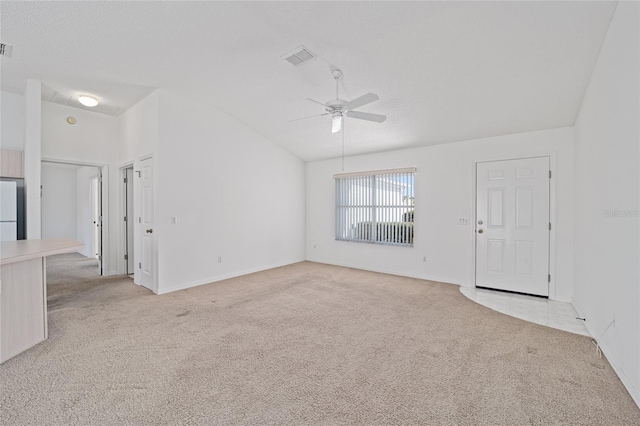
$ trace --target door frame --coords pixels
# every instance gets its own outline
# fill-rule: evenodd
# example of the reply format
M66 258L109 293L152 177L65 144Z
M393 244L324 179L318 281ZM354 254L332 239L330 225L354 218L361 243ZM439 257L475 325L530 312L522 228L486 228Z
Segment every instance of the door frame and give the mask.
M62 159L57 158L43 157L40 162L63 164L84 167L96 167L99 171L99 176L101 179L99 187L101 192L100 197L100 207L102 219L102 225L100 229L100 252L101 258L99 276L112 275L112 272L108 270L109 260L109 215L109 205L108 201L109 187L109 182L108 165L103 163L94 163Z
M132 275L135 271L135 267L133 272L128 272L127 262L124 258L124 255L132 256L134 263L136 258L135 253L135 245L132 253L128 253L128 241L127 226L123 219L126 217L129 221L133 221L135 214L134 212L129 219L127 209L127 196L126 185L124 184L124 180L127 176L127 169L135 170L133 161L119 165L119 183L118 187L120 192L119 197L120 204L119 233L118 256L117 269L119 274L124 275L128 273ZM135 192L130 201L133 207L135 204ZM130 233L134 234L133 229ZM132 240L135 242L135 238Z
M484 158L477 158L472 161L472 221L470 235L472 250L471 256L472 256L470 276L472 279L472 287L476 289L476 278L477 264L476 248L477 210L477 164L486 162L499 161L516 160L543 157L549 157L549 169L553 175L550 180L549 195L549 219L552 225L549 236L549 273L551 277L549 284L549 300L556 300L556 273L557 233L556 196L557 156L555 151L548 152L534 153L525 155L521 154L509 155L495 155Z

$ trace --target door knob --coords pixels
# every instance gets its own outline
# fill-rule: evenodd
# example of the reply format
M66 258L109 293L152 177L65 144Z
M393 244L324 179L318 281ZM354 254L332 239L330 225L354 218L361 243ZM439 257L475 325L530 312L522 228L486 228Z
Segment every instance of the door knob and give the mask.
M481 221L480 219L478 222L479 225L482 225L483 223L482 219Z
M480 234L484 233L483 232L483 229L479 229L477 232Z
M153 230L152 229L148 229L147 228L146 233L153 233Z

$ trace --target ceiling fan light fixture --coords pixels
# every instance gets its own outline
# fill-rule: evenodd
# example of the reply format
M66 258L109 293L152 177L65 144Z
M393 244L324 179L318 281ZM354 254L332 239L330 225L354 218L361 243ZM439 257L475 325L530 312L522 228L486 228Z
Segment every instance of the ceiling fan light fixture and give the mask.
M98 100L94 97L86 95L80 95L82 96L78 96L78 102L87 107L94 107L98 105Z
M336 133L340 131L342 127L343 114L335 114L332 119L332 133Z

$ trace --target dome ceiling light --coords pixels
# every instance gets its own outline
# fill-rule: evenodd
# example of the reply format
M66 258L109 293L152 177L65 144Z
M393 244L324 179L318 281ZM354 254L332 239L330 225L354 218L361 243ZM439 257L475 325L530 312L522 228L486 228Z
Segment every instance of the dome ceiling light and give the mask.
M98 101L95 97L84 95L82 95L78 97L78 101L83 105L87 107L94 107L98 105Z

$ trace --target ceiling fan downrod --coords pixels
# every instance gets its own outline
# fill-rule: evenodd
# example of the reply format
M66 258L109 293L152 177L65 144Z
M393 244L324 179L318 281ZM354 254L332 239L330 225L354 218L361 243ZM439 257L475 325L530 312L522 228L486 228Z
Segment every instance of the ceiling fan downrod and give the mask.
M340 99L339 98L338 87L338 81L343 78L343 73L342 71L338 69L334 69L331 73L336 82L336 100Z

